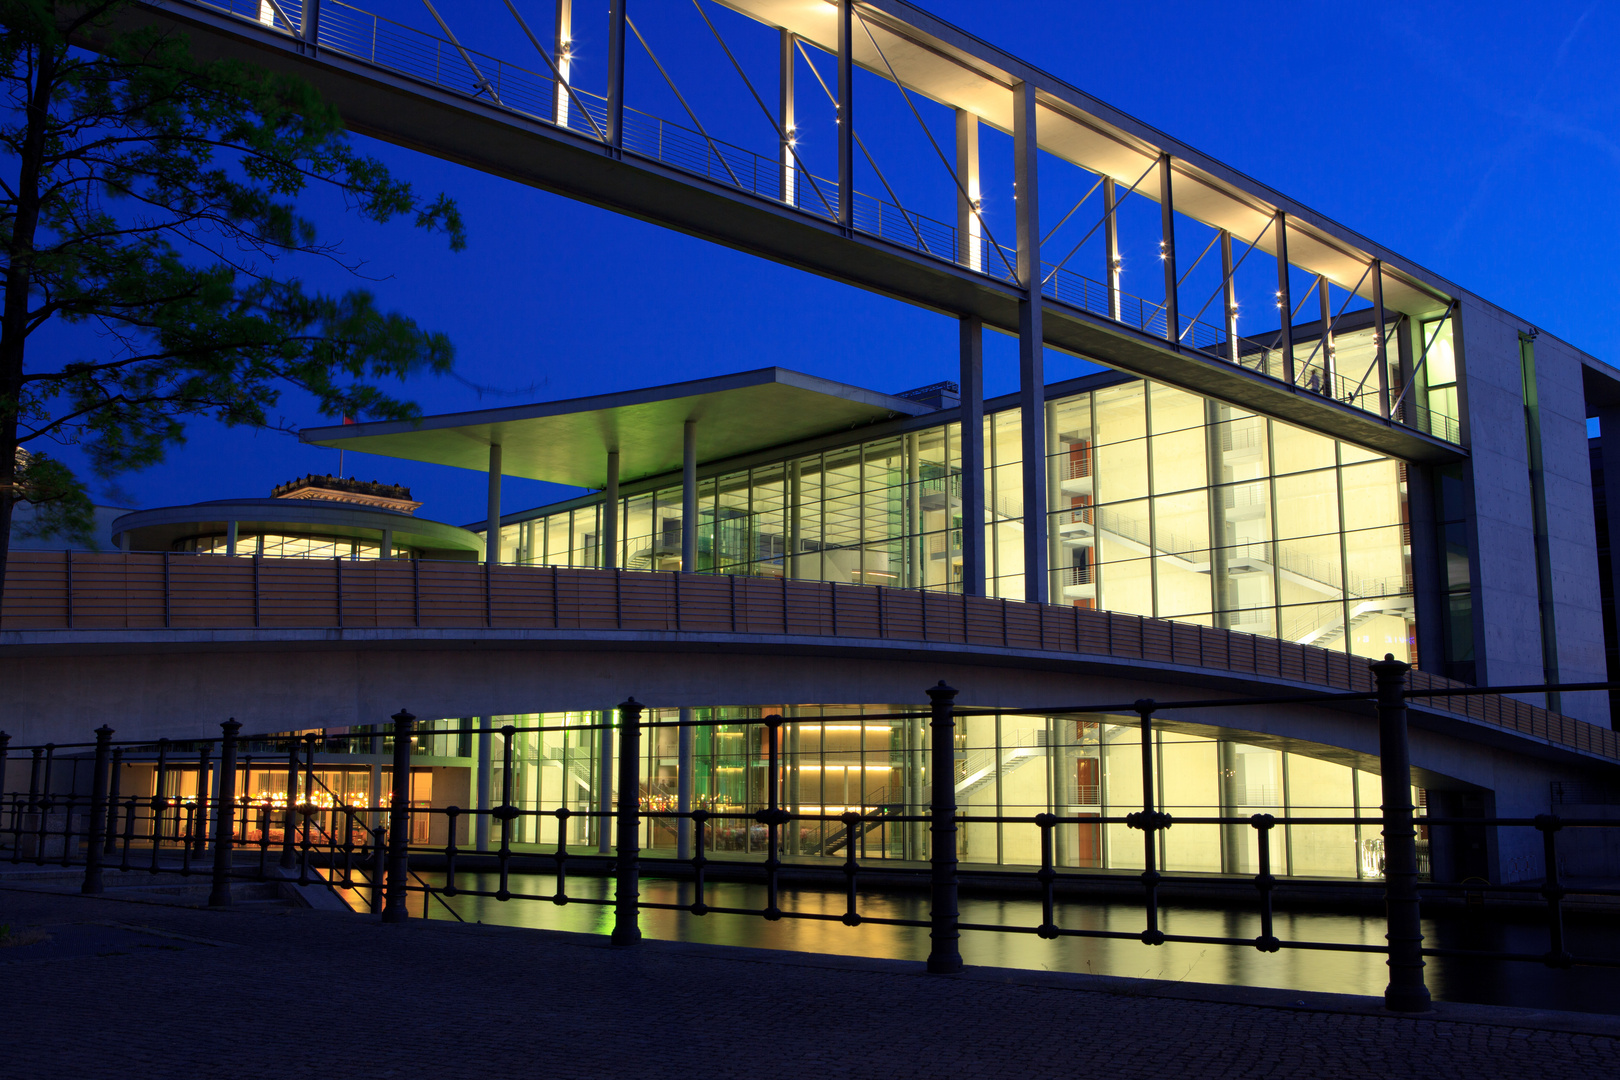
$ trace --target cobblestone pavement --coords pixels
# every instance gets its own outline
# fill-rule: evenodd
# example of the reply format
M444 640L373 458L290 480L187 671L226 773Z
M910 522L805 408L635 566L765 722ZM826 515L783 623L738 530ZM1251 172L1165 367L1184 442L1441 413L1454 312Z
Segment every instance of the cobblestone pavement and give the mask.
M0 922L48 930L51 941L0 950L0 1075L13 1080L191 1078L662 1078L1106 1077L1181 1080L1234 1077L1615 1077L1620 1056L1620 1019L1452 1005L1425 1019L1381 1015L1374 1001L1284 991L1142 983L1083 976L980 968L955 977L926 976L912 963L657 942L616 950L599 937L440 922L384 926L371 917L312 911L212 911L0 889Z

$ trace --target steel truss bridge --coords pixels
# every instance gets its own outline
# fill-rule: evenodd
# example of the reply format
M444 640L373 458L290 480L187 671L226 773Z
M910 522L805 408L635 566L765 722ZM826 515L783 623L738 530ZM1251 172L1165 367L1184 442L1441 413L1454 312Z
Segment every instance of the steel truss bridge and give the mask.
M1414 462L1444 462L1466 456L1460 425L1412 395L1438 331L1402 337L1399 328L1454 316L1459 289L1240 174L901 0L693 0L702 31L710 33L775 133L774 145L751 149L712 138L621 0L609 0L605 95L588 92L574 81L572 0L557 2L555 22L537 26L506 0L515 57L494 57L462 45L449 18L423 0L438 33L425 32L337 0L147 0L126 18L183 29L201 56L240 58L304 77L334 103L354 131L636 217L961 319L963 431L979 432L982 413L982 326L1019 337L1025 506L1047 506L1046 443L1042 345ZM955 222L928 217L903 206L862 139L853 77L858 68L890 82L922 127L956 193ZM1120 205L1136 197L1158 203L1164 288L1158 300L1130 295L1121 286ZM796 54L804 57L839 116L836 176L819 176L800 156L794 136ZM980 126L1012 134L1017 222L1009 235L995 236L982 210L979 161ZM723 5L777 34L780 57L773 104L751 78L712 16ZM1240 335L1234 279L1254 251L1277 268L1277 330ZM1096 180L1085 198L1042 235L1040 151ZM628 105L625 52L643 48L687 115L682 123ZM1334 332L1371 326L1373 355L1340 371ZM916 107L921 99L955 110L954 146L942 147ZM1043 601L1049 552L1038 529L1026 533L1025 566ZM1095 237L1106 255L1095 279L1072 268L1072 256ZM1220 262L1219 285L1207 298L1186 283L1203 261ZM1042 246L1061 226L1096 218L1079 243ZM882 197L855 190L858 154L872 165ZM1177 255L1177 224L1185 237L1210 235L1201 251ZM980 468L983 447L964 439L964 473ZM812 49L835 58L830 80L810 60ZM1102 213L1077 214L1100 188Z

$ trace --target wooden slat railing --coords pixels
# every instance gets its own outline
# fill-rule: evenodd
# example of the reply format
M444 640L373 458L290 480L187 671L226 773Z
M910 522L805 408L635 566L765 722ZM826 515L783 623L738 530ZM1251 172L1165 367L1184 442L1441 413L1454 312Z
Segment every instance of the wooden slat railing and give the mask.
M1227 630L1118 613L944 593L775 578L443 562L278 559L173 553L86 553L12 552L0 620L0 631L286 628L452 628L675 631L923 641L1101 656L1286 679L1338 690L1371 691L1373 683L1366 665L1345 653ZM1614 760L1620 760L1620 734L1506 697L1481 695L1431 700L1432 707ZM1419 670L1410 675L1415 689L1438 689L1463 685Z

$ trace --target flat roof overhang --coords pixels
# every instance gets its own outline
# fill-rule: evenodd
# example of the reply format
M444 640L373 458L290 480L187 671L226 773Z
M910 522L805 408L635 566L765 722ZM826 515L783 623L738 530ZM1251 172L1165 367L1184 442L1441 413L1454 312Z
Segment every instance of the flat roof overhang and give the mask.
M389 531L396 547L443 551L483 552L483 537L459 527L382 508L326 500L261 498L224 500L135 511L116 519L111 527L114 540L133 536L142 546L139 550L168 550L176 540L225 531L233 521L242 533L273 532L290 535L327 535L358 539L374 539Z
M300 75L338 106L347 125L355 131L952 316L977 316L993 329L1016 335L1020 288L860 232L845 234L834 222L634 154L612 155L596 139L327 50L309 56L293 39L239 18L195 6L155 8L142 5L123 17L190 29L199 55L235 58ZM1196 187L1176 183L1176 207L1245 239L1260 235L1273 205L1290 213L1290 262L1352 289L1361 274L1360 250L1386 260L1386 305L1413 314L1440 313L1457 288L1112 109L1109 122L1084 112L1101 104L903 3L882 3L938 31L933 36L867 11L879 41L916 53L900 77L920 79L927 95L950 104L972 90L990 96L969 108L993 125L1002 126L990 104L1009 96L1013 72L1040 79L1043 106L1038 125L1043 149L1130 183L1158 146L1173 152L1178 176L1197 177ZM1447 462L1466 457L1467 451L1417 431L1204 356L1048 299L1044 333L1049 346L1413 462ZM1070 112L1120 160L1111 164L1046 141L1048 128ZM763 21L821 5L750 2L731 5ZM882 74L881 61L859 32L857 61ZM1138 191L1158 198L1152 177ZM981 58L994 54L1010 71ZM804 24L811 39L824 32Z
M719 460L904 416L923 415L934 410L915 402L775 367L743 373L563 401L427 417L419 422L387 421L306 429L299 437L306 443L481 471L489 469L489 447L502 446L502 474L593 489L606 486L608 452L620 453L620 480L628 481L679 470L683 465L685 421L694 419L697 460Z

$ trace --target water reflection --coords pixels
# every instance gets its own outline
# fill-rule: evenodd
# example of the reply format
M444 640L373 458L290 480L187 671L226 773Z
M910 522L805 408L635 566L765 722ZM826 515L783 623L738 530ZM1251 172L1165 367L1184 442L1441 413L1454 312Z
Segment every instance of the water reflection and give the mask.
M1292 950L1266 955L1250 948L1174 943L1152 948L1133 940L1066 938L1050 942L1029 934L963 932L960 949L967 964L1381 996L1388 978L1381 955ZM924 960L930 947L926 928L868 925L852 928L835 921L786 919L771 923L761 917L644 909L639 924L648 938L822 953ZM1605 969L1552 970L1535 963L1429 958L1426 982L1437 1000L1620 1014L1620 981ZM608 904L507 901L461 895L447 901L465 921L599 934L609 933L614 915ZM1542 926L1499 922L1463 913L1423 923L1430 946L1541 954L1547 946ZM1278 938L1382 945L1385 927L1379 914L1277 913L1274 930ZM1253 937L1259 934L1259 916L1249 912L1167 905L1161 912L1161 927L1167 934ZM1056 922L1066 928L1139 933L1143 915L1138 905L1107 901L1057 904ZM962 921L1033 927L1040 922L1040 904L1023 898L962 898ZM873 917L927 919L929 900L922 892L862 895L861 913ZM1620 956L1620 927L1610 920L1571 924L1569 938L1575 952L1600 956ZM842 915L842 892L807 888L782 888L780 906L787 911ZM712 906L762 909L766 890L758 884L710 883L705 899ZM644 877L640 893L646 902L689 904L694 899L691 882ZM582 876L569 881L569 894L584 900L610 900L612 881ZM547 895L556 882L548 875L513 874L511 891ZM413 892L411 913L441 919L452 918L439 903ZM457 882L464 887L495 890L497 875L461 873ZM432 886L442 885L442 874L422 874Z

